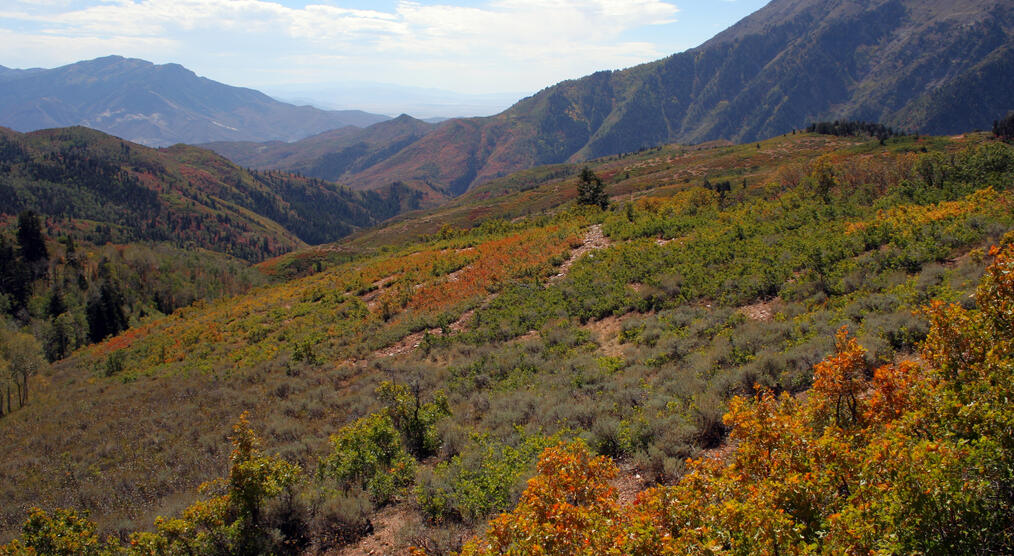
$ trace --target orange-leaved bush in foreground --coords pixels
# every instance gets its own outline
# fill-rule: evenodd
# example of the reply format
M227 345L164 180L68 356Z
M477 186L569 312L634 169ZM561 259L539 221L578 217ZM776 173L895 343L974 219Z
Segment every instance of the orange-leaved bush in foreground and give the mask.
M1014 355L1014 247L990 252L996 257L977 290L978 310L936 302L923 311L932 326L921 353L926 365L904 361L871 371L866 365L863 348L843 330L837 334L836 352L815 367L814 386L804 398L762 390L751 399L733 398L725 418L734 450L724 459L713 457L691 462L689 471L677 485L644 491L633 504L621 505L608 483L618 471L609 460L593 456L581 442L548 449L516 509L491 521L485 535L468 543L462 554L655 554L720 553L755 554L857 553L1014 553Z

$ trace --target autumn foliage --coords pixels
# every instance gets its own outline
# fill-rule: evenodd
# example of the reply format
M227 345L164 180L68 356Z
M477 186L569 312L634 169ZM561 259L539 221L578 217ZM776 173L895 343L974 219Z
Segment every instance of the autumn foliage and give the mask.
M752 398L733 398L724 422L733 429L729 441L734 448L727 457L706 457L690 463L689 471L676 486L655 488L641 493L633 504L621 505L609 483L618 470L608 459L593 456L583 443L556 446L543 452L538 469L516 509L491 521L485 535L470 542L463 554L672 554L703 553L767 554L1010 553L1014 545L1014 415L1009 402L1014 391L1014 248L991 251L996 258L977 291L978 310L936 302L924 310L932 328L921 352L924 362L902 361L873 370L867 367L864 350L843 328L837 335L836 352L815 367L813 388L803 397L762 389Z

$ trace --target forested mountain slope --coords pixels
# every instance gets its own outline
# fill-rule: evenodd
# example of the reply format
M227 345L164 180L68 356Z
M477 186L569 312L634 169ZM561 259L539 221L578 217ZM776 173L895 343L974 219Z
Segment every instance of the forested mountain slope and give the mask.
M332 241L420 204L419 194L395 185L383 191L357 192L327 181L274 171L263 173L246 171L210 151L184 145L158 150L138 145L80 126L21 134L0 127L0 320L2 329L20 329L40 344L38 350L50 361L61 359L80 347L104 339L154 315L164 315L195 302L243 292L270 279L251 264L313 244ZM285 272L298 273L311 269L295 262ZM0 353L0 369L6 365L11 356ZM350 259L350 253L333 253L331 258ZM11 399L5 399L0 414L10 410Z
M207 150L181 145L159 150L133 144L97 131L79 127L41 131L23 134L0 128L0 205L9 217L29 208L48 220L54 237L61 232L95 244L143 240L169 242L182 247L203 247L253 261L284 253L296 248L335 240L360 227L372 225L418 203L418 195L397 187L366 193L355 192L333 183L280 172L252 173Z
M220 142L201 145L222 155L242 166L261 170L278 169L333 181L340 181L394 154L433 130L436 126L404 114L399 117L364 128L347 127L329 131L290 143L280 141L263 143L245 142Z

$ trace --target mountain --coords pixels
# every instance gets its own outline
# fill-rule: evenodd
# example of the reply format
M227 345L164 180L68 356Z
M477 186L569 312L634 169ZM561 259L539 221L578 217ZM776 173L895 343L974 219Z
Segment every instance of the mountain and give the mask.
M536 165L585 160L669 142L697 143L718 139L748 142L802 128L813 121L856 119L875 121L908 131L941 134L985 128L1014 107L1014 5L1008 0L971 0L960 2L913 0L776 0L698 47L661 60L620 71L605 71L552 86L492 117L449 120L392 156L346 178L353 187L367 189L397 181L454 196L485 181Z
M46 70L3 70L0 74L4 86L0 91L0 124L21 131L82 125L150 146L218 141L293 141L327 130L348 126L366 126L389 118L359 111L327 111L308 106L297 106L277 101L258 91L225 85L199 76L177 64L156 65L143 60L109 56Z
M44 71L46 71L40 68L20 69L10 68L0 65L0 81L7 81Z
M279 172L249 172L211 151L185 145L153 150L88 128L76 127L20 133L0 127L0 214L11 215L30 209L50 220L49 227L99 245L109 242L164 241L183 247L200 247L256 261L301 247L332 241L418 205L419 195L398 187L362 193L330 182Z
M348 127L329 131L290 143L278 141L262 143L244 142L224 142L208 143L201 146L215 151L242 166L260 169L277 169L296 172L309 176L335 181L344 179L392 156L432 131L437 126L403 114L396 118L375 124L363 129Z

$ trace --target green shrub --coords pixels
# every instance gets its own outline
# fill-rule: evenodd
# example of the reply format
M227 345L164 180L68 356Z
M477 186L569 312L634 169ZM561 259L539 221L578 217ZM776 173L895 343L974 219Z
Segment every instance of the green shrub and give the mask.
M508 511L515 504L523 489L525 479L534 472L534 465L539 453L548 446L556 444L559 440L559 434L549 437L541 435L525 436L517 446L495 441L487 435L473 437L472 441L463 451L448 462L440 463L431 470L427 469L420 472L415 490L416 499L424 513L432 520L439 521L450 519L461 520L472 523L498 512Z
M439 420L451 414L446 395L442 390L434 393L431 401L424 403L421 398L421 387L416 383L411 388L407 385L384 381L377 387L376 392L381 401L386 404L386 413L391 419L394 426L401 434L409 451L418 458L424 458L436 453L440 446L440 438L436 426Z
M87 519L87 514L82 515L72 510L58 509L51 514L35 507L22 528L22 537L0 547L0 556L32 556L36 555L57 556L110 556L122 553L113 538L104 543L98 537L95 524Z
M383 505L390 501L403 489L411 484L415 469L415 460L402 448L401 437L390 416L383 414L371 414L344 427L330 438L331 453L319 461L318 475L322 480L332 481L346 494L357 488L365 490L377 505Z

